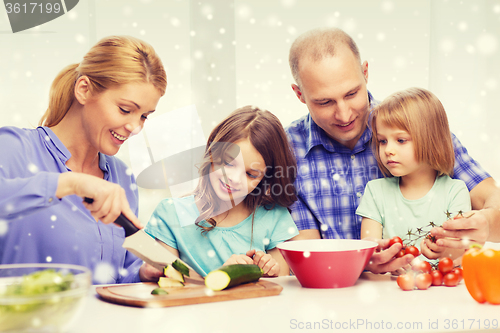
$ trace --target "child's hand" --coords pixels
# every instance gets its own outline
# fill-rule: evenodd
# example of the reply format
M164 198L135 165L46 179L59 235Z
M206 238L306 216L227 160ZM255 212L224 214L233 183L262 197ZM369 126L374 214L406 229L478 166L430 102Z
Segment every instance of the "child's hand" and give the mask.
M410 254L407 254L399 258L395 258L396 254L402 249L402 244L396 243L391 246L389 246L390 239L375 239L365 238L363 239L375 241L379 244L369 261L365 268L375 274L379 274L389 272L395 272L396 275L399 269L404 269L414 258L414 256Z
M437 259L441 257L446 248L438 245L430 240L430 239L425 238L427 239L423 239L420 245L421 251L422 254L429 259Z
M235 264L254 264L254 263L253 259L249 256L244 254L233 254L224 264L223 266Z
M247 256L252 257L253 255L253 263L259 266L263 271L265 276L271 277L279 275L280 269L279 265L276 261L271 255L266 253L262 251L257 251L254 249L247 252Z

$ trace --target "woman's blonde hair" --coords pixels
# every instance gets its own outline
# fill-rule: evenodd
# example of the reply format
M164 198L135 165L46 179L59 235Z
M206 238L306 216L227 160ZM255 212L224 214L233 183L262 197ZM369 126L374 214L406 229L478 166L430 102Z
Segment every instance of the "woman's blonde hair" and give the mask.
M206 232L212 230L217 224L212 217L219 210L218 203L220 201L210 183L209 174L215 164L222 164L227 155L235 155L234 148L234 142L247 138L261 155L266 165L265 175L255 189L245 197L243 203L253 214L258 206L274 206L275 204L285 207L291 206L293 202L297 200L294 184L296 176L296 161L292 150L288 142L286 134L281 123L277 117L269 111L250 106L246 106L236 110L213 129L208 139L203 162L199 170L200 176L200 181L195 191L196 197L203 198L203 206L200 210L200 216L195 223ZM210 224L209 226L199 223L205 219Z
M385 175L390 176L390 172L382 163L379 154L379 143L377 139L377 120L389 127L401 129L409 133L413 142L417 161L426 163L438 172L439 175L445 175L452 176L454 164L454 149L450 130L446 113L443 106L439 100L434 94L427 90L419 88L410 88L391 95L375 108L372 114L372 121L373 137L372 142L378 164L381 170Z
M134 83L151 83L164 96L167 83L166 74L162 63L152 46L136 38L128 36L111 36L102 39L88 51L80 64L73 64L66 67L55 78L50 89L49 106L38 124L50 127L57 125L65 116L74 100L74 87L78 77L87 76L90 82L90 91L95 94L123 84Z

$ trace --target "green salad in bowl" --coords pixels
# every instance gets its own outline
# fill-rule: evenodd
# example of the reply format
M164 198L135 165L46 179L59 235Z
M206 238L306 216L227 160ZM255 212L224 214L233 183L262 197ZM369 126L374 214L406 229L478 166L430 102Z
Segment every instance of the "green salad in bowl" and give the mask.
M66 330L78 313L91 285L91 273L86 267L64 264L14 264L12 265L0 265L0 332L61 332Z

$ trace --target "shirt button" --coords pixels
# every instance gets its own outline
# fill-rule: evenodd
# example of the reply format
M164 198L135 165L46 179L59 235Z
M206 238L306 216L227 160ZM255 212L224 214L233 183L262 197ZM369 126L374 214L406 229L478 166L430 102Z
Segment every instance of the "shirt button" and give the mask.
M361 198L362 197L362 193L361 192L357 192L356 194L358 198Z
M51 196L48 200L49 204L50 203L54 200L53 199Z
M353 155L355 154L351 155L351 159L354 160L355 159L355 155Z

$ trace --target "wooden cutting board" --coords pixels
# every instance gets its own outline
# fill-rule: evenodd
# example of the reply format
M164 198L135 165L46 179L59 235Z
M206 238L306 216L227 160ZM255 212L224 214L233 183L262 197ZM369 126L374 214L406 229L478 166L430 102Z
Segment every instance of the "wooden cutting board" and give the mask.
M102 299L113 303L139 307L165 307L205 303L242 299L260 297L279 295L282 291L283 287L275 283L261 279L257 282L245 284L219 291L212 291L204 286L204 281L198 281L186 282L185 286L181 288L165 288L169 294L167 295L151 295L151 291L159 286L155 283L142 283L106 286L96 288L96 291Z

